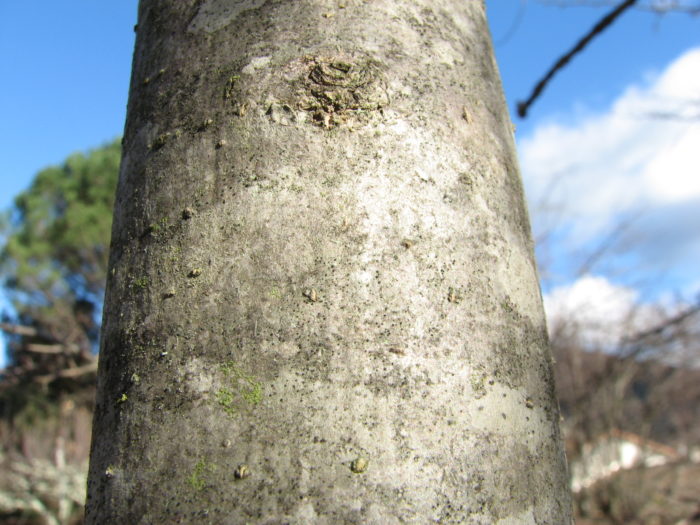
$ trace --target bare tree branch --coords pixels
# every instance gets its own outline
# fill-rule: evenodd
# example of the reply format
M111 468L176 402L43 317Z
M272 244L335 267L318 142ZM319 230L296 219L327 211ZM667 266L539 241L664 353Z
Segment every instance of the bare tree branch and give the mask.
M515 33L519 27L523 19L524 14L527 6L527 0L520 0L520 5L516 14L509 28L504 35L499 37L498 39L494 41L494 47L498 47L502 45L508 41Z
M97 372L98 361L96 360L93 362L82 366L63 369L54 374L40 376L36 376L34 380L39 383L44 384L48 384L57 379L62 378L75 378L92 373Z
M0 323L0 330L7 332L7 333L32 337L38 335L38 330L34 327L19 325L8 323Z
M602 239L598 245L586 258L577 270L576 275L582 276L592 272L594 266L611 251L627 231L631 230L639 218L639 216L635 215L622 220Z
M635 4L638 0L626 0L612 11L606 15L568 52L557 60L557 61L537 84L528 99L517 103L517 109L518 115L522 118L526 117L528 110L531 105L540 95L553 76L561 69L566 66L571 59L585 48L595 37L601 33L608 27L626 10Z
M30 344L25 345L23 349L29 352L44 354L63 354L65 350L63 344Z
M641 342L652 337L663 335L669 328L677 326L681 324L694 315L700 312L700 304L696 304L665 320L661 324L633 335L625 339L623 342L627 344Z
M47 344L29 343L24 348L25 351L44 354L74 354L79 352L80 348L74 344Z
M653 111L646 114L647 118L657 120L662 120L684 122L692 122L700 120L700 110L697 114L683 115L668 111Z
M666 14L670 12L678 12L695 16L700 14L700 5L697 1L687 0L650 0L635 7L639 10L650 11L657 14ZM597 8L614 5L616 0L539 0L539 3L546 6L567 7L586 7Z

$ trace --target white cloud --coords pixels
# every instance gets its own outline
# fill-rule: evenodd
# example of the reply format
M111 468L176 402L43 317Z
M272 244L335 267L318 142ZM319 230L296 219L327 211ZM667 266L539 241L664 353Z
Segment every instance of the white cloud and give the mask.
M598 349L613 347L626 335L631 334L636 324L634 320L638 293L633 289L614 285L601 276L583 276L572 284L556 288L544 296L544 301L550 332L558 331L563 329L577 334L585 344Z
M677 202L687 200L700 195L700 154L699 150L700 140L700 124L693 126L688 125L685 131L678 134L678 140L663 145L645 167L642 174L643 179L648 186L650 191L662 202Z
M586 117L571 125L551 123L538 127L532 135L520 141L521 162L528 186L536 197L546 189L554 178L562 179L559 185L575 210L587 215L598 215L613 206L618 208L700 198L700 52L698 48L689 51L674 62L647 87L629 87L606 113ZM662 118L660 113L674 118Z
M604 113L585 115L568 124L548 123L538 126L532 134L519 140L520 158L536 233L556 229L559 233L558 253L570 252L614 230L622 218L639 215L628 234L635 240L638 259L650 262L657 260L668 269L672 257L679 261L700 260L700 178L700 48L694 48L683 54L659 74L642 84L629 86Z
M587 348L597 350L616 350L627 340L650 328L660 325L664 321L688 307L688 303L678 302L677 298L668 296L653 303L642 302L638 291L630 287L614 284L604 277L593 275L585 275L570 284L558 287L544 296L544 303L550 334L559 333L560 335L573 337Z
M558 287L543 297L550 336L561 341L569 341L584 348L597 351L623 352L640 349L633 346L626 346L635 336L662 325L667 321L688 310L692 305L668 294L651 303L643 301L638 291L630 287L615 284L598 275L585 275L570 284ZM648 348L656 358L665 359L668 363L700 367L697 340L700 328L697 322L683 326L685 335Z

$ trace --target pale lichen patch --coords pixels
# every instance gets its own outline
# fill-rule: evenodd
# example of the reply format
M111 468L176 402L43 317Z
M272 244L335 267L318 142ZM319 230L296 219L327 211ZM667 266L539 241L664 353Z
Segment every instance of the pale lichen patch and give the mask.
M265 0L242 0L235 2L231 2L228 0L206 0L199 8L195 16L190 23L187 32L194 33L202 32L213 33L225 27L234 21L239 16L247 11L261 7L265 2Z
M189 360L185 365L184 374L183 374L187 381L188 390L202 394L208 392L212 389L213 381L213 377L208 366L203 363L200 359L195 357Z
M270 64L271 58L270 56L264 56L260 57L256 57L250 60L248 64L242 68L241 73L248 74L253 74L256 70L261 69L266 67Z
M529 507L516 515L512 515L504 518L499 519L496 523L496 525L527 525L539 523L535 518L533 510L533 507Z

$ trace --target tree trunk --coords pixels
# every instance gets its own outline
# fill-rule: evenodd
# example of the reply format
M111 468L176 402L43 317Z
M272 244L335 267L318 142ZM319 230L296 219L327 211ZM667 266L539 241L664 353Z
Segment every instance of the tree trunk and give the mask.
M141 0L127 123L113 231L88 494L87 521L94 524L179 523L245 524L320 523L570 523L570 502L544 317L510 122L494 60L482 2L461 0L237 0Z

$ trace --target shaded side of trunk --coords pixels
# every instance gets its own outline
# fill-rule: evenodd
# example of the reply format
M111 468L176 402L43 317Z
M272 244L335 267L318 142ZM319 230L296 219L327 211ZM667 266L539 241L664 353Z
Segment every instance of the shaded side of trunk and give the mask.
M570 506L544 318L511 130L481 2L444 0L298 1L142 0L112 244L87 505L88 523L569 523Z

